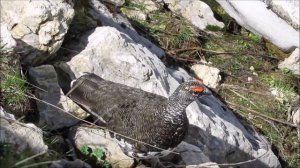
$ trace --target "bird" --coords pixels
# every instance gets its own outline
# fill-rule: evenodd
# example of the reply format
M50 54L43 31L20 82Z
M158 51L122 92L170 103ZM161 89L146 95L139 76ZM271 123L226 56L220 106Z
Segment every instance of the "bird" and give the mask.
M111 131L111 135L118 143L124 153L130 157L137 159L147 159L155 157L162 157L168 155L185 137L188 131L189 122L185 110L188 105L201 96L207 93L206 88L201 80L190 80L179 85L172 95L168 98L136 88L106 80L93 73L88 73L78 78L72 82L71 89L67 95L75 102L87 108L100 118L104 126Z

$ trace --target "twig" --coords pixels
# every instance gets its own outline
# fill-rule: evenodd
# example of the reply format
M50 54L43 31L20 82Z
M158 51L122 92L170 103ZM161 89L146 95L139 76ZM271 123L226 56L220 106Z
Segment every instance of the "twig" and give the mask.
M227 89L232 92L238 96L249 102L251 104L257 108L259 107L250 100L239 93L233 90Z
M292 127L298 128L298 126L289 122L284 121L268 116L260 113L254 110L238 105L234 103L230 102L227 101L227 102L230 106L234 106L241 109L248 111L255 114L256 115L263 117L276 122Z
M250 163L255 161L267 154L269 151L269 149L267 149L264 153L257 157L253 159L245 161L233 163L229 163L217 164L221 167L236 166L241 165L246 163Z
M235 85L224 84L224 83L220 85L222 87L234 89L237 89L245 91L256 94L266 96L272 96L271 93L267 92L263 93L254 91L246 88Z
M26 158L14 164L14 168L15 167L28 161L42 155L46 153L46 151L39 153Z
M179 57L172 56L172 54L168 52L166 52L170 55L169 56L178 60L190 62L196 63L194 62L199 62L199 61L195 59L191 59Z
M22 168L26 168L39 166L44 165L51 164L55 161L44 161L46 162L41 162L28 165L20 167Z
M69 147L71 152L72 152L72 159L75 160L78 158L76 154L75 150L72 144L69 139L65 139Z
M178 49L169 51L170 53L174 53L187 51L194 50L199 51L203 51L212 53L217 54L238 54L235 52L219 52L211 50L208 50L201 47L190 47L192 48Z

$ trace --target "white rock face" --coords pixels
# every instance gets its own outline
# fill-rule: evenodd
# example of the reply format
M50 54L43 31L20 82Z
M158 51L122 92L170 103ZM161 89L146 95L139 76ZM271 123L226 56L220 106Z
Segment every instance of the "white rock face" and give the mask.
M220 70L214 67L211 67L207 65L200 64L196 64L192 66L191 69L193 71L197 78L198 78L202 79L204 84L211 88L216 88L221 80Z
M0 41L0 45L1 47L5 46L4 47L3 49L9 52L13 51L17 44L15 40L12 37L10 33L7 28L7 25L5 23L1 23L0 27L1 29L0 35L1 39Z
M234 1L216 0L225 10L228 14L232 17L242 26L254 33L261 36L270 41L280 48L287 51L292 50L298 47L299 49L299 31L296 30L291 26L284 20L279 17L272 11L267 9L267 5L264 2L260 1L251 0L247 1Z
M191 78L186 73L172 69L166 68L160 60L145 47L137 43L126 34L118 31L114 28L108 27L101 27L93 30L91 34L85 35L81 40L79 46L84 46L82 51L76 55L69 61L61 64L62 69L68 69L69 73L78 78L84 72L88 72L96 74L104 79L138 88L167 97L176 89L183 80ZM277 157L273 154L267 141L260 135L255 132L245 128L227 107L221 104L214 96L210 95L199 99L200 103L193 103L186 109L190 123L190 127L188 136L185 141L200 148L203 152L211 161L221 163L231 163L249 160L250 158L257 157L266 152L268 153L263 157L254 162L241 165L241 167L281 167Z
M300 61L299 48L296 48L291 55L278 65L279 68L282 69L286 68L290 70L295 74L300 75Z
M31 149L33 153L37 154L38 153L46 152L48 148L48 146L44 144L42 130L37 127L33 124L30 123L28 124L21 123L15 120L13 115L8 113L1 107L0 108L0 140L3 142L7 142L11 144L17 151L20 152L26 149L27 148Z
M105 152L106 158L109 162L113 164L113 167L125 167L123 168L129 167L134 164L134 160L123 153L117 142L114 141L109 135L109 133L101 129L90 128L84 127L76 127L72 128L69 136L71 141L74 142L76 148L79 149L84 145L86 145L92 149L99 148L104 150Z
M48 129L52 130L64 127L71 126L79 122L79 120L66 113L69 113L77 117L83 119L89 115L70 99L64 95L58 84L57 77L56 73L52 65L44 65L39 67L29 68L29 74L31 79L34 84L44 90L36 89L35 92L35 96L45 102L36 101L40 117L40 121L39 125L47 124ZM58 107L59 109L45 103L46 102ZM61 109L65 111L60 110Z
M67 63L77 79L84 72L88 72L96 74L104 79L142 89L146 91L155 93L166 97L176 89L175 86L178 82L168 74L167 70L163 63L159 60L157 56L152 53L145 47L137 43L128 36L127 34L120 32L114 28L110 27L99 27L94 30L93 33L88 36L83 38L81 42L86 45L84 50L75 56Z
M299 4L300 2L297 0L266 0L267 5L269 5L273 11L286 21L291 25L297 30L299 31L299 18Z
M11 34L17 41L17 47L18 51L22 53L23 59L23 63L30 65L40 64L49 58L53 54L58 50L63 41L65 35L68 29L68 25L71 21L74 15L74 11L71 5L67 3L63 0L46 0L42 1L24 0L14 0L12 1L1 1L1 24L6 23Z
M200 29L203 30L209 25L217 26L221 28L225 27L224 26L224 23L217 21L214 17L214 15L212 11L208 5L201 1L197 0L165 0L164 2L167 4L170 9L176 13L181 15L188 20L195 26Z

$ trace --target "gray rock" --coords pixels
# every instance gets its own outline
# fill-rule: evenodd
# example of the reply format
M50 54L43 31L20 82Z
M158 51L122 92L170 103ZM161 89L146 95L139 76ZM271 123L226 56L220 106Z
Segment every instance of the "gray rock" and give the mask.
M67 64L77 79L84 72L94 73L103 78L111 81L142 89L146 91L155 93L166 97L176 89L178 82L173 77L169 75L167 70L163 63L147 48L136 42L130 37L127 34L120 32L114 28L110 27L99 27L94 30L92 34L88 35L82 39L81 43L86 44L85 49L71 59ZM65 65L61 65L61 67L66 67Z
M80 121L69 114L71 114L81 119L87 118L88 114L70 99L64 95L58 83L57 78L56 72L52 65L44 65L37 67L33 67L29 69L29 75L32 82L39 88L35 88L35 96L42 101L37 101L37 107L40 116L40 120L39 125L47 124L48 128L52 130L64 127L71 126L79 122ZM49 103L57 107L56 108L46 103Z
M74 15L74 11L71 5L67 3L63 0L57 0L53 1L49 0L40 1L22 0L16 1L5 1L1 2L1 22L8 24L8 29L17 42L17 47L18 51L22 53L23 59L23 63L30 65L34 65L42 63L51 57L59 48L63 41L65 35L68 29L68 25L71 21Z
M16 120L14 115L9 113L4 110L2 106L0 106L0 114L1 118L4 118L8 120Z
M1 32L0 35L1 33L0 47L3 47L3 49L9 52L13 51L17 44L15 40L12 37L10 33L7 28L7 25L5 23L1 23L0 28L1 28Z
M232 1L216 0L232 18L233 17L239 24L247 29L252 32L260 36L262 36L266 39L270 41L283 50L289 51L294 49L298 47L299 49L299 31L296 30L291 26L284 20L280 18L277 14L267 9L267 5L262 1ZM299 6L294 8L299 9Z
M122 15L118 14L113 15L106 7L106 6L101 3L97 0L91 0L89 5L93 7L89 9L89 15L95 20L97 20L101 22L103 26L108 26L116 28L117 30L126 34L131 38L134 42L144 46L154 54L161 58L165 55L165 52L160 48L155 45L147 39L139 35L134 29L130 23L127 18Z
M1 107L0 108L0 141L3 142L7 142L13 145L14 149L16 149L18 153L28 148L32 150L32 152L36 154L46 152L48 148L48 146L44 144L42 130L37 127L33 124L30 123L26 124L19 122L15 120L13 115L8 113Z
M185 1L179 0L164 0L164 1L168 6L169 9L178 14L181 15L188 20L195 26L199 29L203 30L209 25L218 26L218 27L222 28L224 27L224 23L217 21L214 17L214 15L212 11L208 5L201 1L197 0L183 0Z
M300 75L300 61L299 48L296 48L290 56L283 61L284 62L279 63L278 67L281 69L285 69L286 68L292 71L292 73L297 74L295 75Z
M133 159L125 155L119 146L117 142L116 142L110 137L109 133L105 130L95 128L81 127L74 127L70 130L70 134L69 136L70 140L74 143L76 148L79 149L84 145L86 145L92 149L99 148L104 150L105 151L106 159L107 160L111 163L113 167L120 167L124 168L129 167L134 163Z
M90 165L81 160L77 159L73 161L71 161L64 159L60 159L62 160L53 161L53 162L50 167L51 168L93 168Z
M209 157L211 161L219 163L233 163L245 161L260 157L259 159L253 162L239 165L239 167L261 167L259 168L268 167L281 167L278 159L272 151L270 145L263 136L260 135L252 129L241 124L239 121L229 109L216 98L212 95L201 98L187 107L187 113L190 124L189 133L185 141L197 146Z
M204 84L211 88L217 88L218 85L221 80L220 70L218 69L217 68L202 64L196 64L192 66L191 69L194 73L196 77L202 80Z
M175 148L174 152L176 152L180 154L182 161L183 162L179 165L198 165L202 163L210 162L210 160L201 150L201 149L196 146L189 144L183 141Z

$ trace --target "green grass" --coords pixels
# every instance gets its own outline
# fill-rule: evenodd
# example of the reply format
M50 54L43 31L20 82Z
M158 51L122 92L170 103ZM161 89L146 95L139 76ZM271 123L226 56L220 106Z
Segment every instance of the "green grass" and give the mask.
M276 89L282 96L279 97L284 101L282 102L292 102L296 97L295 87L293 83L290 82L292 81L290 77L290 76L280 72L278 73L264 74L260 76L261 80L267 84L270 88L273 88Z
M3 100L5 105L13 106L16 105L22 104L27 102L27 98L25 95L27 91L26 80L24 76L20 76L22 75L18 72L13 72L11 73L6 75L6 76L2 82L1 84L1 88L3 93Z

